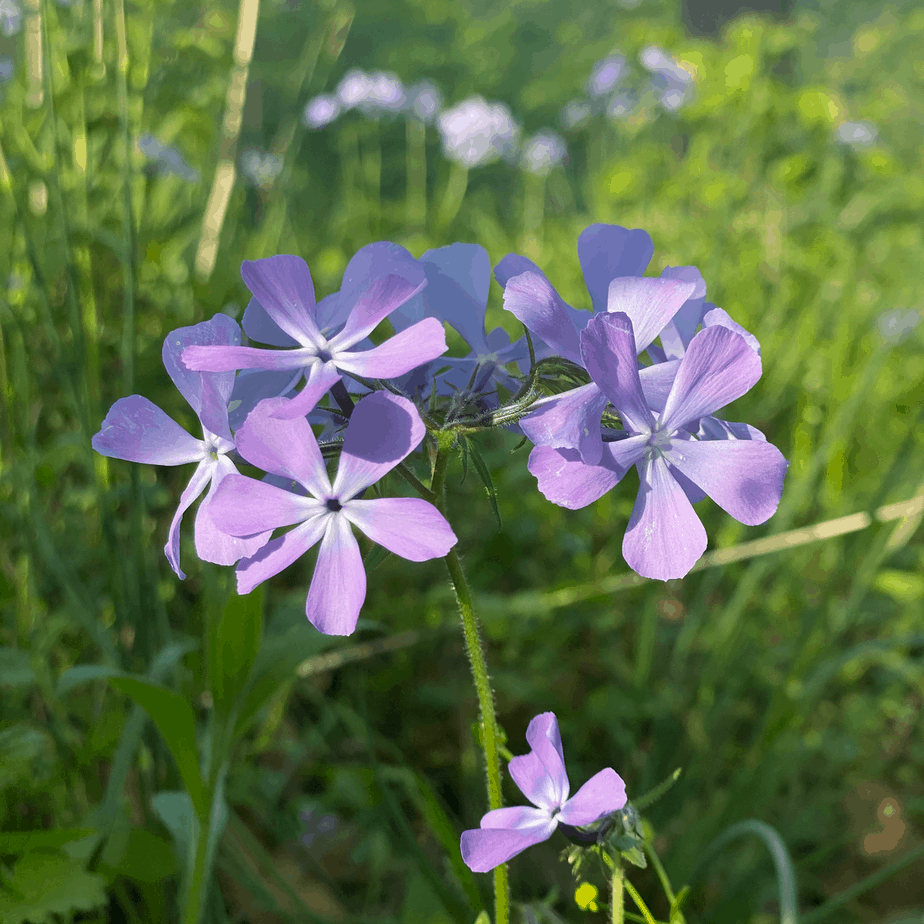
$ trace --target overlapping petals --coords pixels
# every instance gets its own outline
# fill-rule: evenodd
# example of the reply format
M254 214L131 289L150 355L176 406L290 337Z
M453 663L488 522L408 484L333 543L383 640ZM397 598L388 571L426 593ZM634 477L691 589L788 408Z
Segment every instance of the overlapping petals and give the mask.
M542 493L553 502L573 509L591 503L620 481L632 464L638 468L641 484L623 543L623 554L629 566L644 576L664 580L685 576L705 550L708 538L691 504L708 495L733 517L750 526L765 522L779 505L787 463L777 448L745 431L745 439L720 429L718 436L692 436L702 421L715 421L714 412L749 390L761 375L760 357L740 333L719 323L697 332L686 348L660 413L652 409L645 393L635 359L637 352L633 322L624 312L594 316L581 335L582 358L595 383L620 414L627 434L623 439L606 443L599 465L588 465L576 451L538 446L531 453L529 467Z
M482 818L479 828L462 832L461 851L464 862L475 872L486 872L514 857L528 847L549 839L559 823L584 827L622 808L626 803L625 783L613 769L607 768L594 776L569 798L570 785L565 767L559 728L555 715L550 712L535 717L530 723L526 736L532 751L509 761L509 769L513 780L535 808L525 807L500 808L489 812Z
M183 352L195 344L234 350L240 342L240 329L234 320L218 313L209 321L173 331L165 340L162 355L165 368L179 390L198 416L203 430L203 439L198 439L187 432L148 399L138 395L126 397L114 403L92 441L92 447L103 455L135 462L170 466L196 462L197 467L182 494L170 527L164 551L170 565L180 578L186 578L180 566L179 531L184 513L207 488L209 492L197 512L194 530L196 551L200 559L219 564L233 564L243 557L252 555L268 540L269 532L255 530L245 536L233 537L219 532L211 519L210 508L218 484L238 471L227 454L235 448L228 418L228 404L234 384L234 372L202 372L189 370L179 360Z
M411 498L357 499L360 494L406 458L421 442L426 431L415 406L407 399L384 392L376 392L358 401L345 433L337 475L331 484L317 441L306 418L288 415L288 398L269 399L260 403L237 434L238 449L243 457L278 479L301 486L308 496L268 482L237 475L225 479L212 501L212 516L218 528L235 537L287 526L295 528L268 543L258 554L241 562L237 570L239 593L246 593L293 562L320 541L316 566L306 600L306 615L313 625L326 634L348 635L354 630L366 591L366 575L351 523L392 552L415 562L445 556L457 540L445 518L427 501Z

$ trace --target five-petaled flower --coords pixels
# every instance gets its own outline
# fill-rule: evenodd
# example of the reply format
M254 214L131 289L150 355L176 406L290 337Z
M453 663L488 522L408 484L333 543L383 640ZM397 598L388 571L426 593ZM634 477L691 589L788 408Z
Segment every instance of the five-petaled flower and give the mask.
M274 350L240 346L199 346L186 349L181 360L192 370L227 371L246 369L289 372L305 376L309 387L323 381L327 391L345 373L373 379L395 378L447 351L443 323L428 317L381 344L366 350L355 350L388 315L427 285L421 272L418 283L391 274L377 278L359 292L353 291L349 301L343 298L316 304L313 284L307 264L301 257L280 255L255 261L243 261L241 275L257 301L248 306L251 316L244 319L244 329L254 340L288 349ZM308 387L294 397L282 413L295 417L306 415L317 399Z
M262 400L237 433L237 449L245 459L270 474L302 486L309 496L238 474L225 479L212 503L212 516L218 528L234 536L244 537L285 526L296 527L266 544L258 554L241 562L237 569L238 593L246 594L263 581L285 569L319 541L321 545L306 602L306 616L324 634L347 635L354 631L366 591L366 579L359 547L351 529L351 523L387 550L414 562L445 556L458 540L446 520L434 506L421 498L389 498L359 499L362 493L400 463L422 441L426 429L414 405L408 400L380 390L358 401L344 436L337 475L331 485L318 443L306 418L288 414L289 398ZM317 400L319 388L314 387L313 398Z
M509 764L509 771L518 788L535 807L509 807L490 811L482 818L478 829L464 831L461 836L461 851L464 862L475 872L486 872L507 861L530 846L549 839L559 823L582 828L622 808L626 803L625 782L611 767L597 773L569 798L570 784L565 767L560 733L555 715L549 711L533 718L528 727L526 737L531 749L530 754L514 757Z
M761 359L740 334L721 325L705 328L693 337L681 360L661 414L656 419L641 387L632 321L624 312L594 316L580 336L583 361L594 382L619 413L625 426L624 438L605 443L599 465L587 465L576 450L536 446L530 455L529 468L547 499L573 510L588 505L615 486L634 464L639 470L641 485L623 542L623 556L632 569L643 576L664 580L683 577L706 549L707 535L691 504L707 495L738 521L753 526L764 522L777 510L788 463L777 448L762 440L696 440L689 431L697 422L747 392L761 376Z
M269 538L269 532L255 531L246 538L233 537L216 529L209 514L210 504L221 481L238 470L227 454L236 447L228 422L228 403L234 381L234 372L205 373L189 371L179 360L183 351L192 345L223 345L230 349L241 342L240 328L234 320L222 314L216 314L210 321L175 330L165 339L162 355L168 374L198 416L203 428L203 439L196 439L147 398L135 395L120 399L113 404L92 442L93 448L102 455L129 461L168 466L197 462L198 466L184 491L170 527L165 553L172 568L181 579L186 577L180 567L179 530L183 514L208 486L208 495L197 511L194 531L196 552L201 560L230 566L243 557L253 555Z

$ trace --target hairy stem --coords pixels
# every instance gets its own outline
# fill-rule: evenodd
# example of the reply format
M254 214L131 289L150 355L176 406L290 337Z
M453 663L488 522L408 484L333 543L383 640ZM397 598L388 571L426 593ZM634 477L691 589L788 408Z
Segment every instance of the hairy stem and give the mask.
M612 924L624 924L625 917L624 902L624 874L621 862L617 856L614 862L611 881L611 900L610 904L611 912L611 920Z

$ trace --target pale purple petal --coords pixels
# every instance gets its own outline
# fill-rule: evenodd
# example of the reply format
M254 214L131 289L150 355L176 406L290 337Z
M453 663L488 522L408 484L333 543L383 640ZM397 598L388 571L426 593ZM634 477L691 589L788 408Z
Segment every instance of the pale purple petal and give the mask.
M607 310L607 296L609 285L614 278L625 276L643 276L655 250L650 235L642 229L630 230L620 226L605 224L594 224L585 229L579 237L577 248L585 282L592 299L594 313Z
M337 368L345 372L368 378L388 379L399 376L443 354L447 349L443 324L435 318L426 318L392 337L373 349L361 352L340 352L333 357Z
M320 501L291 492L266 482L235 473L222 479L210 503L210 516L217 529L232 537L248 537L280 527L298 524L314 516L324 508Z
M641 485L624 538L622 549L624 558L631 568L642 576L664 581L685 576L705 551L707 544L706 533L683 489L671 475L663 457L639 463Z
M241 455L249 462L266 472L293 479L303 485L316 497L323 500L330 496L330 483L321 453L310 425L304 416L289 418L277 416L277 412L285 413L289 405L289 399L277 398L264 400L251 412L242 428L236 433L236 446Z
M445 556L456 543L457 538L443 515L431 504L420 498L382 498L365 500L352 500L343 505L343 514L373 541L399 556L411 561L419 562Z
M224 372L241 369L255 369L275 371L303 369L318 361L314 348L307 349L273 350L251 347L191 346L185 349L182 355L182 362L191 370L214 372Z
M276 575L294 562L319 541L324 534L329 517L328 511L323 511L278 538L271 540L252 557L242 560L236 570L238 594L247 594L264 581Z
M176 465L201 461L204 451L203 443L188 433L163 411L144 396L134 395L118 400L113 404L102 423L100 431L91 440L93 449L105 456L129 461L160 465Z
M335 366L332 362L321 363L317 362L310 368L304 387L298 392L285 399L278 399L273 408L273 417L284 420L300 417L306 417L316 406L318 402L341 378Z
M529 831L494 829L476 829L464 831L461 836L461 851L463 860L473 872L487 872L506 862L532 845L548 840L555 829L556 823L550 819L546 828L536 828Z
M338 470L333 487L333 496L345 503L382 478L420 444L424 437L426 429L415 406L405 398L381 391L361 399L356 405L345 433Z
M703 318L706 285L698 269L694 266L666 267L661 274L662 278L675 279L694 283L696 287L686 301L660 333L660 338L666 357L680 360Z
M695 290L695 283L663 278L633 277L615 278L610 284L608 291L607 311L611 313L624 312L631 319L635 336L637 354L642 352L650 345Z
M242 320L242 326L244 331L251 340L268 345L280 347L287 347L298 346L299 342L281 330L261 305L257 298L252 297L245 310Z
M550 811L526 806L517 806L491 810L484 815L480 822L480 829L498 829L527 831L547 828L551 817Z
M740 334L759 357L761 354L760 345L756 337L732 319L724 309L718 308L710 303L706 303L704 307L703 324L704 328L718 325L725 327Z
M761 359L748 345L742 336L722 326L715 326L700 331L692 340L682 360L659 423L661 429L670 432L694 420L709 415L744 394L757 382L761 374Z
M545 399L534 407L530 414L519 421L523 433L537 446L549 446L562 448L577 449L588 464L598 464L602 454L601 417L608 400L595 383L591 383Z
M244 261L240 267L243 280L266 313L282 331L303 345L321 345L321 337L315 318L315 297L313 284L308 266L302 258L294 255L278 255L254 261Z
M206 374L188 369L181 361L181 356L186 347L194 345L238 346L241 340L240 326L232 318L219 313L206 322L172 331L165 339L162 350L163 363L173 382L195 411L206 428L214 434L230 439L227 408L234 385L234 371Z
M753 526L764 522L774 514L779 504L788 463L779 450L768 442L741 440L702 441L672 440L666 458L734 518L747 525Z
M476 352L484 352L484 318L488 297L491 271L490 260L486 250L479 244L456 243L428 251L421 256L420 261L426 271L428 284L421 296L427 305L427 314L444 320L454 327Z
M225 455L220 455L215 463L207 496L198 507L195 520L194 533L196 552L201 560L222 565L235 565L240 559L255 555L270 539L272 530L268 529L261 533L244 538L240 538L219 530L212 519L210 511L211 505L218 488L226 476L237 474L237 470L232 461Z
M737 422L726 421L712 416L708 416L700 419L700 426L696 435L702 440L755 440L766 441L766 436L758 429L748 424Z
M366 577L359 548L346 517L334 515L327 518L327 527L322 540L306 603L306 614L310 622L321 632L328 635L349 635L354 631L366 591Z
M186 575L180 568L180 538L179 533L182 520L184 514L205 489L211 478L214 464L214 460L209 458L201 461L181 495L179 503L172 520L168 534L168 539L164 549L165 554L171 567L180 579L185 579Z
M526 798L544 812L537 816L535 809L520 809L524 812L531 812L531 816L524 816L525 820L540 818L542 814L547 818L549 813L559 807L558 793L544 765L536 752L532 751L527 754L514 757L510 760L508 767L511 777ZM497 810L485 816L481 823L481 827L520 827L512 823L499 823L504 820L498 813L511 810ZM494 816L498 816L496 824ZM491 822L486 824L490 817Z
M646 403L654 413L660 413L663 409L677 372L679 368L679 360L668 360L639 369L640 380Z
M494 267L494 274L495 278L502 288L506 288L507 283L514 277L529 272L533 272L539 275L545 275L535 262L527 258L516 254L508 254Z
M548 788L543 796L547 804L559 806L567 800L569 793L569 782L564 762L561 739L558 724L554 713L548 712L533 717L527 729L526 739L544 766L548 777L546 784Z
M333 353L347 350L369 335L389 314L423 289L427 282L423 281L415 286L400 276L388 275L374 281L360 296L349 316L344 327L329 343L329 350Z
M539 490L549 501L569 509L580 509L599 499L619 482L631 466L640 459L644 452L648 438L645 434L617 441L603 444L603 453L600 465L589 465L583 462L577 450L540 447L533 448L529 458L528 469L537 479Z
M237 430L244 422L249 414L261 400L285 396L296 386L303 375L303 370L274 372L253 370L241 372L236 376L234 387L229 404L229 422L233 430Z
M561 823L574 826L583 826L591 824L603 816L610 814L624 807L627 800L624 780L611 768L605 768L596 774L581 787L562 807L557 819Z
M504 293L504 307L522 322L526 328L544 341L561 357L580 364L580 345L578 332L564 302L543 273L527 272L508 280Z
M582 354L583 364L595 382L617 410L627 428L639 432L650 432L655 422L644 395L639 375L632 321L623 312L596 314L581 335Z

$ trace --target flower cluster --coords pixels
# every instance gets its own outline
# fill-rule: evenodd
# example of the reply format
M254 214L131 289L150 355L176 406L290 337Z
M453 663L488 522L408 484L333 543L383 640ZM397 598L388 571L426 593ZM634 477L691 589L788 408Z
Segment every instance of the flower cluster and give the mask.
M623 557L641 575L664 580L684 576L706 549L706 534L692 506L708 495L728 513L749 526L766 521L779 504L787 462L759 430L714 415L753 386L762 373L759 343L724 311L705 301L706 285L695 267L668 267L657 277L643 276L655 250L647 232L598 223L581 233L577 245L592 312L566 305L540 267L524 257L509 253L493 268L506 308L532 335L511 342L504 329L484 330L492 264L481 246L459 242L414 257L402 246L381 241L364 247L348 262L340 289L317 302L305 260L288 254L243 263L242 278L252 295L240 326L226 315L170 333L163 346L164 367L201 422L202 439L190 435L146 398L136 395L116 401L93 440L95 450L112 457L158 465L197 464L170 527L165 553L181 578L179 532L183 514L203 492L194 530L196 552L203 561L237 565L238 592L246 593L320 544L306 603L306 615L323 633L348 634L354 630L367 585L354 527L395 555L418 562L446 555L457 539L426 487L423 498L364 496L391 470L401 466L411 483L421 484L404 463L426 440L432 452L452 445L454 433L499 426L518 428L534 445L527 463L543 496L570 509L588 506L637 468L641 485L623 542ZM470 348L464 357L446 357L446 323ZM260 480L237 471L242 460L266 474ZM328 475L324 454L340 457L335 477ZM393 334L369 339L387 318ZM312 425L323 427L321 447Z

